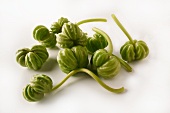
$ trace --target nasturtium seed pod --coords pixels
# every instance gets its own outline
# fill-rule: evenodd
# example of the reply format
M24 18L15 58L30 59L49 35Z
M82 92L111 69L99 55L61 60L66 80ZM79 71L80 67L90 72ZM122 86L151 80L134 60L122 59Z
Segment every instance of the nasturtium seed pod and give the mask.
M40 100L44 97L44 93L39 93L34 90L29 83L27 86L26 84L26 86L23 90L23 96L27 101L31 102L35 102Z
M53 83L50 77L46 75L42 74L38 74L34 75L31 79L30 84L27 84L25 88L23 90L23 96L26 100L31 102L35 102L40 100L44 97L45 93L48 93L52 91Z
M148 47L145 42L140 40L140 41L135 40L134 39L132 44L131 41L126 42L121 48L120 51L120 55L121 53L122 59L124 59L126 61L130 62L132 61L139 60L143 59L147 57L149 53L149 51Z
M105 49L103 48L107 47L108 43L106 39L105 40L105 36L104 38L101 34L98 33L96 33L93 35L94 36L87 39L87 43L86 47L89 53L92 54L97 50L100 49Z
M87 42L87 34L82 31L78 26L77 24L74 24L70 22L66 23L65 23L62 28L62 32L57 35L57 45L62 48L72 48L72 47L80 45L81 46L85 46Z
M70 48L72 49L67 48L63 49L58 52L57 59L60 69L65 73L69 73L70 71L80 68L88 67L87 66L89 62L88 59L88 53L86 48L82 46L76 46L74 47Z
M121 55L123 60L130 62L143 59L147 57L149 53L149 49L147 45L144 41L140 40L139 41L135 40L133 40L129 33L126 30L114 14L112 14L112 17L113 19L119 27L124 33L127 37L130 40L128 41L121 47L120 52Z
M50 32L46 27L42 25L38 25L33 31L33 36L35 40L39 41L42 45L46 47L51 48L55 47L55 46L57 42L56 41L56 37L54 33L50 33Z
M112 55L109 53L104 49L100 49L96 51L93 55L91 61L92 70L97 72L97 74L101 77L105 79L109 79L112 78L118 74L121 68L121 65L119 60L113 55Z
M31 87L37 92L40 93L48 93L52 90L53 84L52 80L51 79L51 78L46 75L42 74L38 74L34 75L30 82Z
M36 70L40 69L44 63L47 59L49 55L45 47L41 45L36 45L31 48L32 49L27 48L21 49L16 52L16 61L22 66L27 67L31 69Z
M57 34L61 32L62 30L62 25L63 27L64 23L68 23L70 21L66 18L63 17L59 18L57 22L54 22L51 26L51 28L52 32Z

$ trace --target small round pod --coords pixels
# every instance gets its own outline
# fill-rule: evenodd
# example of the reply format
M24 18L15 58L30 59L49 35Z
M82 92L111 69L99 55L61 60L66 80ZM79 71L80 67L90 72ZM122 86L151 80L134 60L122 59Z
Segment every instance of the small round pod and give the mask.
M62 28L62 32L58 34L57 35L57 45L62 48L72 48L72 47L80 45L81 46L85 46L87 42L87 34L82 31L78 26L77 24L74 24L70 22L66 23L65 22Z
M99 49L103 49L108 46L108 43L106 39L105 40L105 36L104 38L101 34L98 33L96 33L93 35L94 36L87 39L87 43L86 47L89 53L92 54L97 50Z
M113 19L119 27L124 33L127 37L130 40L126 42L120 49L120 53L122 57L122 59L124 59L126 61L130 62L138 60L141 60L147 57L149 53L149 49L147 45L144 41L140 40L139 41L135 40L133 40L129 33L127 31L120 22L114 14L112 14L112 17Z
M45 93L48 93L52 91L53 86L53 82L50 77L46 76L48 75L41 74L37 74L33 76L30 81L30 84L27 84L25 88L23 90L23 96L26 100L31 102L35 102L40 100L44 97Z
M147 57L149 53L149 51L148 47L145 42L140 40L141 41L133 40L133 43L130 41L127 42L121 47L120 52L121 55L123 60L124 59L126 61L131 62L137 60L141 60Z
M121 68L121 65L119 60L115 56L110 54L104 49L100 49L96 51L93 55L91 59L91 62L92 70L96 71L99 76L105 79L110 79L117 75L119 72Z
M39 93L34 90L29 83L28 85L26 85L25 89L24 87L22 94L23 92L23 96L27 101L31 102L35 102L40 100L44 97L44 93Z
M60 18L59 18L57 22L55 22L52 24L50 29L51 29L53 33L57 34L61 32L62 30L62 25L63 27L64 23L68 23L70 21L66 18L62 17Z
M55 47L55 46L57 42L56 43L56 38L55 34L50 32L46 27L42 25L38 25L33 31L33 36L35 40L39 41L42 45L46 47L51 48Z
M38 74L34 75L30 82L31 87L37 92L40 93L48 93L52 90L53 84L53 80L52 82L51 78L46 75L42 74Z
M71 49L67 48L66 48L59 51L57 57L57 61L59 64L60 69L65 73L69 73L70 71L80 68L88 67L87 66L89 62L88 59L88 53L86 48L82 46L77 46L73 47Z
M49 55L45 47L41 45L36 45L34 46L30 49L26 48L18 50L16 53L16 60L21 66L31 68L29 69L37 70L41 68L44 63L47 59Z

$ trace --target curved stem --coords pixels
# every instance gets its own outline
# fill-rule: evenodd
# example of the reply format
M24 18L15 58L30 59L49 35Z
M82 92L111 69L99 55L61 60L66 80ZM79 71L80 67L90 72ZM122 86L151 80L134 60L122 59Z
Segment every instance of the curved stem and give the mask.
M95 32L100 34L107 40L108 44L108 50L109 48L108 53L112 54L113 50L113 45L111 40L109 36L103 31L95 27L91 29L94 31L95 31Z
M80 21L77 23L75 24L80 25L85 23L94 22L107 22L107 20L103 18L94 18L92 19L87 19Z
M58 88L70 77L75 74L79 72L84 72L88 74L102 86L102 87L111 92L118 93L120 93L124 91L124 87L122 87L118 89L111 88L111 87L107 85L98 78L94 73L89 70L84 68L79 68L81 69L74 70L69 73L66 77L67 78L65 78L58 84L54 87L53 87L52 91L53 91Z
M114 14L111 15L113 19L119 27L121 29L131 42L132 44L133 42L133 40L131 36L130 35L123 26Z
M132 72L132 67L120 58L114 55L120 62L124 69L128 71L128 72Z

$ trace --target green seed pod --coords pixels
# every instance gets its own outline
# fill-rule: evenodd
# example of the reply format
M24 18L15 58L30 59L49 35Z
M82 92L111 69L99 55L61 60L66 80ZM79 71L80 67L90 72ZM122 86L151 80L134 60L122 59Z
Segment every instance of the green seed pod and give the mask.
M68 73L73 70L80 68L87 67L88 63L89 63L88 58L88 53L86 48L81 46L76 46L72 48L71 49L67 48L64 49L59 51L58 55L57 56L57 60L59 64L60 69L65 73Z
M104 49L100 49L96 51L93 55L91 60L92 70L95 70L99 76L103 78L108 79L112 78L117 75L120 70L121 66L120 61L117 59L118 58L110 54L105 50Z
M103 48L107 47L108 43L106 39L105 40L105 36L104 38L101 34L97 33L95 33L92 38L88 38L87 40L87 44L86 47L89 53L92 54L97 50L100 49L105 49Z
M31 86L36 92L41 93L48 93L52 90L53 84L52 80L51 79L51 78L46 75L41 74L37 74L31 79L30 84Z
M33 31L33 35L34 39L40 42L43 46L51 48L55 46L56 44L56 38L55 34L51 33L50 32L45 26L41 25L37 26Z
M23 94L24 98L28 101L33 102L41 100L44 96L44 93L50 93L48 92L52 91L53 83L51 79L51 78L46 75L41 74L37 74L34 76L33 77L30 82L31 83L27 85L23 90Z
M126 42L121 48L120 51L120 55L121 53L122 59L124 59L126 61L130 62L132 61L139 60L143 59L147 57L149 53L149 51L148 47L144 41L141 41L133 40L133 43L131 43L131 41Z
M23 90L23 96L27 101L31 102L35 102L40 100L44 97L44 93L39 93L34 90L29 83Z
M140 40L140 41L135 40L134 41L130 35L123 26L114 14L112 14L112 17L113 19L119 27L124 33L127 37L130 40L128 41L121 47L120 52L121 55L124 60L129 62L137 60L139 60L143 59L147 57L149 53L149 49L146 43L145 42Z
M87 37L85 32L84 34L80 28L79 28L77 24L74 24L70 22L66 23L65 23L62 28L62 32L57 35L57 43L59 47L64 48L72 48L73 46L82 45L80 46L85 46L87 41Z
M18 50L16 53L16 61L22 66L27 67L31 69L36 70L40 69L44 63L47 59L49 55L45 47L41 45L36 45L34 46L30 49L26 48Z
M69 22L67 18L61 17L62 18L58 19L58 21L53 23L51 26L51 28L52 32L57 34L60 33L61 33L62 29L62 25L63 27L64 23L68 23Z

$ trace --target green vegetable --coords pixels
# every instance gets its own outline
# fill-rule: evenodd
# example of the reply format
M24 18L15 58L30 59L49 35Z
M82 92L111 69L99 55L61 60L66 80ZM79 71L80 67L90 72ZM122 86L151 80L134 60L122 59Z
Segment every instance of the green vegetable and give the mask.
M108 79L112 78L119 73L120 69L121 69L121 65L118 59L114 56L109 54L106 50L102 49L100 49L96 51L93 56L91 61L92 69L97 71L98 75L103 78Z
M87 39L87 43L86 47L89 53L92 54L97 50L100 49L105 49L103 48L107 47L108 43L106 39L101 35L97 33L96 33L93 35L94 36Z
M62 48L71 48L78 45L83 46L85 46L87 42L87 33L84 33L79 27L79 25L89 22L96 22L100 21L102 22L106 22L106 19L99 18L95 18L93 19L89 19L83 20L75 24L70 22L64 23L62 27L61 33L58 33L57 38L57 45Z
M122 93L124 91L124 87L123 87L116 89L111 87L107 85L103 82L92 72L87 69L83 68L79 68L79 69L74 70L69 73L68 74L61 82L56 85L57 86L52 87L52 83L53 85L51 78L46 75L39 74L34 76L32 79L30 84L26 85L26 86L23 90L23 96L27 101L32 102L40 101L45 95L45 93L49 93L57 89L63 85L61 84L64 84L69 78L77 73L81 72L85 72L86 73L99 83L102 87L111 92L118 93Z
M91 59L92 70L97 72L99 76L103 77L104 78L112 78L116 75L117 75L120 69L120 63L121 65L121 66L129 72L133 71L132 70L132 68L124 61L120 58L115 55L111 54L113 53L113 46L112 42L110 38L105 32L100 29L94 27L93 29L92 27L92 30L101 35L107 40L108 44L108 51L104 50L105 49L100 49L96 51L93 55Z
M62 17L59 19L58 20L58 21L53 23L51 26L51 28L52 32L56 34L61 33L62 27L64 24L64 23L68 23L70 21L66 18Z
M79 68L83 68L87 67L88 63L89 63L88 58L88 53L86 48L82 46L77 46L73 47L71 49L67 48L66 48L59 51L57 57L57 61L61 70L65 73L69 73L71 71Z
M78 45L85 46L86 44L87 38L87 34L82 31L78 26L77 24L74 24L70 22L66 23L65 23L62 28L62 32L57 35L57 43L59 47L64 48L71 48Z
M44 63L47 59L49 55L45 47L41 45L37 45L33 46L31 49L25 48L21 49L16 52L16 60L21 66L31 68L29 69L37 70L41 68Z
M27 84L25 88L23 90L23 97L28 101L33 102L41 100L44 96L45 93L48 93L52 91L53 83L51 79L51 78L46 75L41 74L37 74L34 76L33 77L30 82L30 84Z
M121 47L120 52L121 55L124 60L129 62L137 60L139 60L143 59L147 57L149 53L149 49L147 45L144 41L140 40L139 41L135 40L133 40L129 34L123 26L119 21L115 15L113 14L112 13L112 17L116 23L125 34L128 37L129 41L128 41Z
M46 27L42 25L38 25L33 31L33 36L35 40L39 41L42 45L46 47L51 48L55 47L56 43L56 37L54 33L50 33L50 32Z

